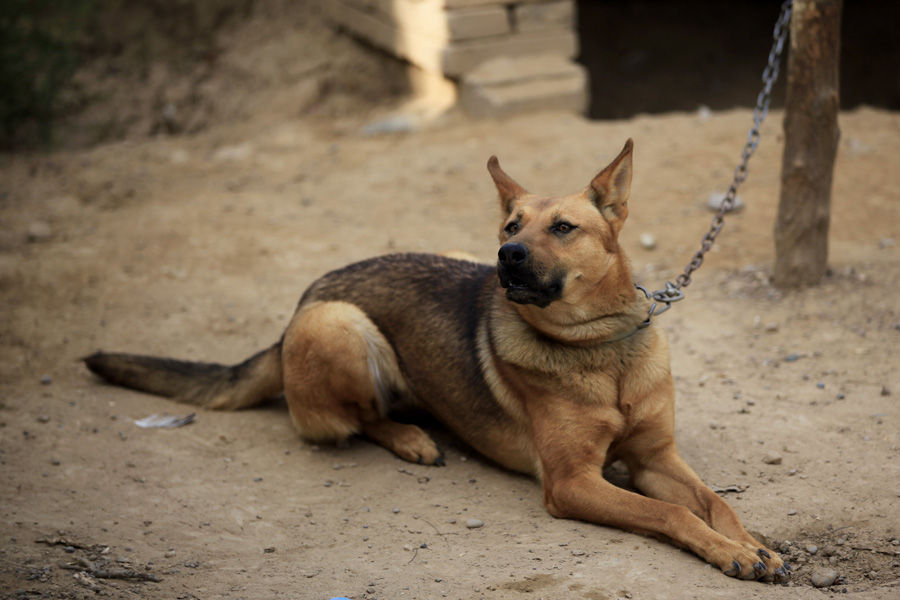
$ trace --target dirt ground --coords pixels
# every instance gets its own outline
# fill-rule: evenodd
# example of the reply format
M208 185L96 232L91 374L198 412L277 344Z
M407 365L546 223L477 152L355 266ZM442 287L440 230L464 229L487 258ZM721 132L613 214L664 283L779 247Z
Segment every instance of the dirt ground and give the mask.
M191 407L101 384L77 360L98 348L225 362L235 362L278 339L303 288L327 270L364 257L396 251L467 251L488 262L495 256L498 209L485 162L492 153L527 188L548 193L578 190L633 136L636 146L631 215L622 236L639 281L655 289L682 270L710 222L706 196L727 186L750 122L750 110L658 116L603 122L550 113L479 123L454 115L414 133L363 136L361 127L387 107L328 109L319 97L306 112L285 108L285 95L276 108L239 119L219 120L193 135L130 138L90 149L0 156L0 595L4 598L249 598L458 599L579 598L818 598L829 591L885 600L900 595L900 450L897 359L900 330L898 231L900 220L900 114L864 108L845 113L833 195L829 275L817 288L784 293L771 288L772 229L779 187L781 113L771 115L741 195L747 207L731 218L684 301L656 321L670 335L677 392L678 441L684 458L734 505L750 530L782 550L796 571L787 586L735 581L671 545L618 530L550 517L535 482L491 465L438 429L448 466L434 469L406 463L360 439L340 448L311 446L297 439L281 402L235 414L198 410L194 424L175 429L140 429L133 421L158 412L186 416ZM106 569L132 570L153 580L95 578L82 572L107 561ZM810 586L812 572L831 567L841 576L826 592ZM655 249L641 247L641 233L655 236ZM485 526L466 528L473 517Z

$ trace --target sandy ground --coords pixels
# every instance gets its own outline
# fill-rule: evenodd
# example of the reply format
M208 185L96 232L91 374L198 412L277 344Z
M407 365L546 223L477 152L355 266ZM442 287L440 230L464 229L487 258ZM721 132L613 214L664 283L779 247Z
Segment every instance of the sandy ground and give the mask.
M782 550L797 571L788 586L731 580L692 555L664 543L622 531L548 516L535 481L495 468L439 430L434 433L448 453L444 469L411 465L360 439L342 448L310 446L297 438L281 403L238 413L198 411L195 424L172 430L138 429L133 420L157 413L186 415L190 407L101 384L77 360L98 348L225 362L238 361L278 338L305 286L332 267L391 251L467 251L489 262L495 256L498 208L484 164L493 153L524 186L547 193L579 190L633 136L636 148L631 215L622 236L640 281L655 289L682 270L709 224L706 196L727 186L750 122L750 111L668 115L602 123L551 113L483 123L453 117L413 134L366 136L359 132L370 115L276 112L214 125L192 136L137 138L85 150L0 157L0 593L5 598L248 598L459 599L576 598L819 598L824 592L810 586L811 573L828 566L842 576L830 590L885 600L900 595L900 440L897 409L900 263L896 244L900 219L900 114L860 108L840 116L843 134L835 179L829 276L817 288L781 294L768 284L773 255L771 230L778 196L781 114L772 114L742 194L747 208L733 216L682 303L656 321L671 337L676 378L678 439L682 453L708 483L722 488L751 530ZM158 581L99 579L81 572L109 560L109 568L131 569ZM641 248L639 236L655 235L656 249ZM470 517L484 521L483 528L467 529Z

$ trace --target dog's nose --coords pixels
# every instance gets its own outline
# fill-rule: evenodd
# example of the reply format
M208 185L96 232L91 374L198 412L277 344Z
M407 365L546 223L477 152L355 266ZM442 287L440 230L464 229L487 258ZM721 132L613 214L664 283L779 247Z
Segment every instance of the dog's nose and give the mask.
M527 247L520 243L511 242L502 245L498 252L499 262L504 265L509 267L521 265L526 261L529 255L529 251Z

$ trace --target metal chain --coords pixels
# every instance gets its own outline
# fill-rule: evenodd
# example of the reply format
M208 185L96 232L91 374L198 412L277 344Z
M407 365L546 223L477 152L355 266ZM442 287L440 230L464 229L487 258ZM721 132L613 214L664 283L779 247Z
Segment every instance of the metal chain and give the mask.
M738 187L747 177L749 161L760 141L760 127L768 113L771 100L771 91L778 77L780 61L789 27L790 18L792 10L792 0L784 0L773 33L773 44L770 51L767 64L762 74L763 88L759 93L753 115L753 123L742 151L741 161L734 171L733 179L724 197L718 212L712 221L710 228L703 238L700 249L696 252L683 272L677 276L675 283L667 282L664 289L649 292L641 286L637 286L648 298L655 301L650 310L650 317L661 314L670 308L672 303L683 299L684 295L682 289L690 284L692 274L702 265L705 255L711 248L723 226L725 214L733 209ZM659 304L665 305L657 310Z

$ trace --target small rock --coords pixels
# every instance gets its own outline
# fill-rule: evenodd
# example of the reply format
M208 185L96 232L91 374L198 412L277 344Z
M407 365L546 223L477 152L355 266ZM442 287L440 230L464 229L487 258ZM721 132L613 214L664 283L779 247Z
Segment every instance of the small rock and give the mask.
M817 554L819 548L815 545L809 545L805 548L809 554L813 555Z
M791 509L787 511L787 515L792 516L796 515L797 514L797 510L793 509Z
M776 452L770 451L764 456L763 461L765 464L774 465L778 465L782 464L782 456Z
M798 354L796 353L792 353L784 357L785 362L794 362L800 359L802 357Z
M816 387L819 389L824 389L825 387L825 383L820 381L816 383Z
M483 526L484 522L478 519L471 518L466 521L466 527L470 529L479 528Z
M705 122L709 121L712 117L712 110L707 106L702 104L698 106L696 114L697 117L700 122Z
M394 514L398 514L400 511L400 509L395 507L395 508L392 509L392 511Z
M174 164L183 164L189 161L190 156L186 150L182 149L176 149L170 156L170 161Z
M43 375L40 379L40 383L43 385L50 385L52 382L52 378L48 375Z
M40 423L48 423L51 419L49 415L41 415L37 417L37 421Z
M714 212L718 212L721 208L725 200L726 194L716 192L709 195L707 202L707 208ZM738 212L743 208L744 203L740 196L736 195L731 207L727 212Z
M253 147L247 143L233 145L220 147L213 154L213 159L219 161L235 162L245 160L251 157L253 153Z
M894 247L896 243L894 239L895 238L887 237L879 240L878 247L879 245L879 249L884 249Z
M418 127L416 120L412 115L402 114L398 114L378 119L366 125L362 130L363 135L369 136L383 134L410 133L416 131Z
M764 328L766 332L771 332L769 333L777 332L779 329L779 323L775 322L771 322L766 324Z
M265 553L272 553L276 552L276 548L274 547L267 547L263 549L264 554Z
M645 232L641 234L639 240L642 248L648 250L654 250L657 244L655 236L650 233Z
M880 391L881 396L887 396L891 395L891 393L890 389L886 386L882 386L881 393Z
M811 581L814 587L819 588L829 587L834 584L838 576L837 572L832 569L825 568L827 569L818 569L812 573Z
M46 222L40 221L35 221L28 225L27 234L27 240L30 242L41 242L49 240L52 235L52 231L50 227Z
M572 550L571 552L573 556L583 556L587 553L585 551L581 550Z

